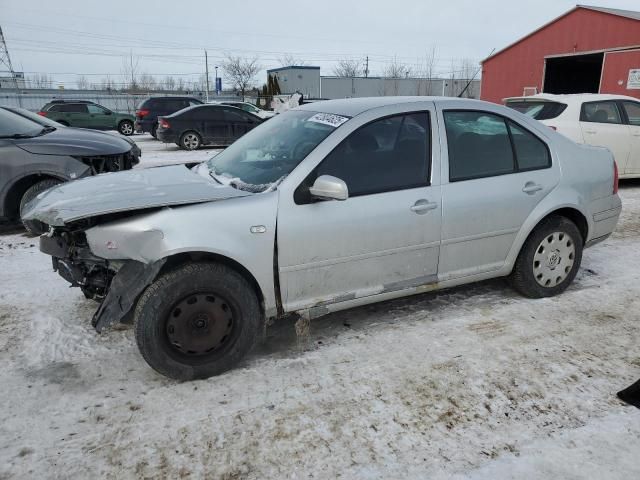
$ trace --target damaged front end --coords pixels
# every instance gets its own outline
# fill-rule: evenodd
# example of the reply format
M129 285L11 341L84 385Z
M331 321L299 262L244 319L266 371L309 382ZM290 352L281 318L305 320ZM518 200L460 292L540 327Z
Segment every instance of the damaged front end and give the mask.
M90 249L83 229L55 228L48 234L40 237L40 250L52 257L53 269L73 287L79 287L87 298L100 302L100 306L93 317L92 324L98 332L113 324L124 320L132 309L138 297L155 278L166 261L162 260L148 264L133 260L108 260L95 256Z

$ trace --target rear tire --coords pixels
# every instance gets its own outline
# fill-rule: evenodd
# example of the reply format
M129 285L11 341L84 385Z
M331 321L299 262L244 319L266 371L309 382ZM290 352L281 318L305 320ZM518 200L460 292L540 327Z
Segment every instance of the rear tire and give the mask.
M155 122L152 126L150 133L154 139L157 139L157 130L158 124L156 123Z
M145 290L137 304L135 311L134 327L137 344L144 359L153 369L166 376L179 380L191 380L217 375L234 367L252 348L257 340L263 318L257 295L248 281L236 271L222 264L208 263L190 263L162 275Z
M37 182L26 190L21 199L19 208L21 218L25 208L26 204L33 199L40 193L61 183L59 180L53 179L48 179ZM25 228L30 235L40 235L48 231L48 227L45 223L35 220L21 220Z
M512 286L523 295L530 298L540 298L554 296L564 291L571 283L576 275L581 263L583 248L583 238L577 226L567 218L560 216L552 216L545 219L532 231L521 250L509 279Z
M122 120L118 125L118 132L123 135L125 136L129 136L133 135L134 131L134 125L132 121L128 120Z
M193 131L188 131L184 133L180 136L179 144L180 148L187 150L197 150L202 144L202 140L200 136L197 132Z

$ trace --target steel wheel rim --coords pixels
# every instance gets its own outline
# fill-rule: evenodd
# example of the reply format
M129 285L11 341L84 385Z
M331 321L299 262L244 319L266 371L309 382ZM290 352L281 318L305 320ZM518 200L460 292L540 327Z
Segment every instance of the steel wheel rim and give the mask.
M124 123L121 128L123 134L131 134L133 131L133 127L132 125L128 123Z
M227 345L232 339L235 322L233 310L227 300L214 293L199 293L189 295L175 303L167 315L165 329L168 342L171 348L178 353L191 357L200 357L214 353Z
M197 148L199 143L199 141L198 137L194 134L188 134L184 136L183 144L186 148L191 150Z
M575 244L571 236L564 232L555 232L546 236L540 243L535 251L532 264L534 277L537 283L546 288L552 288L562 283L569 275L573 267L575 260Z

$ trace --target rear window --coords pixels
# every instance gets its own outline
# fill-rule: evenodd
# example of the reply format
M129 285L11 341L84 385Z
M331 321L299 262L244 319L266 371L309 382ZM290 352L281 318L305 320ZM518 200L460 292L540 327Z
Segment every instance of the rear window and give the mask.
M507 101L506 106L520 112L537 120L546 120L558 117L567 107L567 105L559 102L543 101Z

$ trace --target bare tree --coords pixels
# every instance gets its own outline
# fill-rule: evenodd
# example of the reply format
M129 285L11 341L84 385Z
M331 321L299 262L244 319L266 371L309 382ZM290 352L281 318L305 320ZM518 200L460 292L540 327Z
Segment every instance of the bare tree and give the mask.
M89 88L89 82L86 76L82 75L77 78L76 85L77 83L77 88L81 90L85 90Z
M282 67L293 66L305 66L309 64L308 62L297 57L289 53L287 53L278 58L278 61Z
M395 55L384 69L384 77L396 79L409 77L413 73L410 66L398 61L397 57Z
M157 89L157 83L155 77L147 73L142 73L139 78L139 84L140 88L144 91L151 91Z
M183 77L179 77L176 83L176 90L181 91L185 90L185 83Z
M243 58L239 56L226 55L226 59L222 63L222 68L228 78L243 97L247 89L254 81L257 74L261 69L259 62L257 57L249 58Z
M118 87L117 86L110 76L105 76L101 81L100 85L100 89L109 91L110 90L114 90Z
M343 59L338 62L333 71L335 76L340 77L355 77L363 75L363 66L361 61L352 59Z
M164 85L165 90L171 91L175 89L176 85L176 82L173 76L166 76L163 82L163 87Z
M437 50L435 44L431 49L427 51L423 60L422 67L422 76L427 79L424 94L427 95L433 95L432 84L435 77L436 68L437 62Z
M52 88L53 82L53 78L48 75L43 73L41 74L36 74L29 78L28 82L32 88Z
M135 91L139 89L139 81L138 79L140 67L140 62L138 57L134 57L131 52L128 57L124 57L122 63L122 72L124 79L123 83L125 88L127 88L131 91Z

